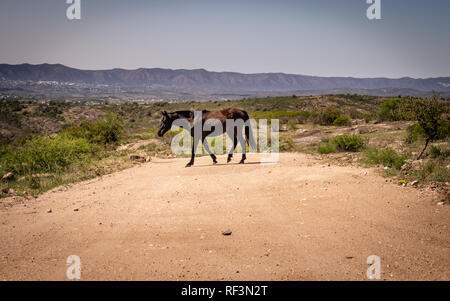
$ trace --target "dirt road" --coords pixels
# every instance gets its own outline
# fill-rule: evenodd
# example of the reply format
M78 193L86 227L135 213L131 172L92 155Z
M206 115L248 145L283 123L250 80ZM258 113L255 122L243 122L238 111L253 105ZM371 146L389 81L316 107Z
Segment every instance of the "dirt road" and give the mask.
M387 182L372 169L331 166L302 154L281 154L280 163L273 165L259 165L259 155L249 155L248 162L255 164L237 165L240 157L236 156L233 164L212 166L210 157L197 158L195 167L184 169L187 159L155 159L151 162L120 172L45 194L34 200L0 209L0 280L66 280L66 260L69 255L78 255L81 260L81 280L366 280L367 258L370 254L381 257L381 278L388 280L450 280L450 233L448 227L450 219L450 206L437 206L434 197L411 187L403 187ZM225 236L221 233L229 228L231 235ZM225 157L219 157L219 163L225 162Z

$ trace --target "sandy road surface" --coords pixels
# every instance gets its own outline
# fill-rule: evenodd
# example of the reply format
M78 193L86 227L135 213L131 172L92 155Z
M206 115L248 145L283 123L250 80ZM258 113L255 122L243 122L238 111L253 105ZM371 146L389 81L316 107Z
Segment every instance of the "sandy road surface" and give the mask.
M236 164L212 166L209 157L198 158L193 168L184 168L187 159L160 159L117 173L74 185L67 189L47 193L35 200L0 210L0 280L66 280L66 260L69 255L80 255L82 266L82 280L366 280L367 257L373 254L381 257L382 279L393 280L450 279L450 236L448 226L450 218L450 206L437 206L433 201L433 196L422 195L418 189L388 183L373 170L354 167L328 166L303 154L281 154L280 162L276 165ZM248 163L259 163L259 155L249 155ZM221 231L232 229L232 235L224 236ZM240 157L236 156L233 162L237 163Z

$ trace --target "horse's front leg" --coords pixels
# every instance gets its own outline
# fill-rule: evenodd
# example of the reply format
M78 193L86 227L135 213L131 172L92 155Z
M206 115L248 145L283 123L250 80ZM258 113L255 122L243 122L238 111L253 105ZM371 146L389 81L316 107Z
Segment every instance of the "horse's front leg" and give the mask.
M244 164L244 163L246 159L246 155L244 152L242 155L241 162L240 160L239 164Z
M194 164L195 154L199 140L194 137L193 146L192 144L191 160L187 163L185 167L190 167Z

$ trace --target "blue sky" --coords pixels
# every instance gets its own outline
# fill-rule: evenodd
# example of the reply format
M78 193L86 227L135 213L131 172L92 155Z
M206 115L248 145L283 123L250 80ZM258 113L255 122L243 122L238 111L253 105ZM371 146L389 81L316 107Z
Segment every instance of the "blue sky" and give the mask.
M238 0L81 0L81 20L67 21L65 0L0 0L0 63L59 63L82 69L95 69L155 67L179 69L190 69L203 68L213 71L233 71L246 73L269 72L278 72L324 76L391 77L427 77L450 76L450 0L381 0L382 20L368 20L366 16L367 0Z

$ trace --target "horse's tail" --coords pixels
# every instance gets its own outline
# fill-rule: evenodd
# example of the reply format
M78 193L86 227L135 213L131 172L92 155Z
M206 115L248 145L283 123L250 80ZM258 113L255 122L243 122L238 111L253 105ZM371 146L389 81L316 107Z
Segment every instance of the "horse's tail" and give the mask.
M248 124L245 126L245 131L246 141L250 149L256 149L257 147L256 143L253 136L253 133L250 133L251 129L251 125L249 121L248 123L247 122L250 118L247 112L245 111L243 111L244 117L244 122L246 122Z

